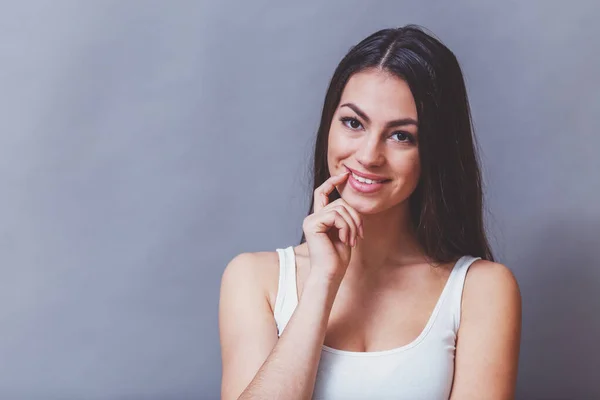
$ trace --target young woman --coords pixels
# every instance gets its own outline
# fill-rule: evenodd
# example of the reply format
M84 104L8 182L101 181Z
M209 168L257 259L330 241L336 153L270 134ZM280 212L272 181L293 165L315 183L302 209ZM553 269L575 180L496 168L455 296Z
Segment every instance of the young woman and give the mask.
M521 329L521 299L517 282L508 268L494 260L484 229L482 187L466 90L460 67L452 52L420 27L411 25L400 28L377 31L352 48L337 66L326 95L314 153L314 190L308 217L304 218L302 244L270 252L242 253L229 262L222 277L219 318L222 358L222 399L486 399L509 399L514 397Z

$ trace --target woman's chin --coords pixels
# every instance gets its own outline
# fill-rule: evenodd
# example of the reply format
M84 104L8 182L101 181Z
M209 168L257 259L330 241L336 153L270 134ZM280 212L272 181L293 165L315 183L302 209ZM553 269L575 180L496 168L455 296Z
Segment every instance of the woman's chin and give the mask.
M350 206L358 212L363 215L376 214L384 210L383 204L380 198L366 198L358 196L354 194L349 193L344 190L341 194L342 199Z

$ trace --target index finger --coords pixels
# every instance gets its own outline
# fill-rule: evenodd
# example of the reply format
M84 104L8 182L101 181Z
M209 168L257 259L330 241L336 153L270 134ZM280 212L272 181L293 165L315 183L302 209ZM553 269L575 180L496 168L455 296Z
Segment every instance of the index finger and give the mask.
M315 188L314 197L313 212L319 211L329 203L328 195L335 189L335 186L341 183L350 175L348 171L341 174L333 176L329 178L321 185L316 189Z

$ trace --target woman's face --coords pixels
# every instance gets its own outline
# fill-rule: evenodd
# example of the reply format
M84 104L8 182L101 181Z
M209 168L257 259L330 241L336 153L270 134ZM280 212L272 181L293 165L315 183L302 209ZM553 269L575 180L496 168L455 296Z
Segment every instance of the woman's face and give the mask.
M329 132L327 160L330 174L335 175L348 171L353 171L358 175L371 174L376 181L381 183L360 182L352 173L344 183L337 187L341 197L360 213L371 214L383 211L402 203L407 200L418 184L420 173L420 164L418 148L418 123L416 106L408 84L404 81L386 72L372 69L354 74L347 83L343 91L339 105L333 116Z

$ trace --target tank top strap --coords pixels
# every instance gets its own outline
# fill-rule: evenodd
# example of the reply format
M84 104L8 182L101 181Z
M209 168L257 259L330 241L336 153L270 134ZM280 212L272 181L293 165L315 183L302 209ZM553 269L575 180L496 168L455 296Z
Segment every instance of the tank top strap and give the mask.
M278 331L278 335L280 335L289 321L298 303L298 298L296 278L296 267L295 256L293 246L281 249L281 248L276 249L279 259L279 274L278 287L274 311L274 316Z
M453 329L455 333L457 332L460 324L462 297L466 276L469 268L474 261L481 259L480 257L474 257L466 254L457 261L454 267L452 275L452 281L450 287L450 292L447 300L448 300L453 325Z

